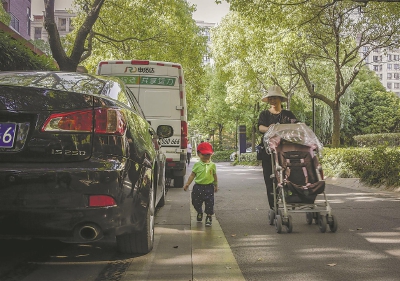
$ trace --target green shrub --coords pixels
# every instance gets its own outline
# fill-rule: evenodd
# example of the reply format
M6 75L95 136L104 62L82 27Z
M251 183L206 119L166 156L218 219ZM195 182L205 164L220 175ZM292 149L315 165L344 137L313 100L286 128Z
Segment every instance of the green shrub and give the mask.
M0 53L2 54L0 57L0 71L19 70L57 70L57 68L53 58L43 55L40 56L34 53L19 40L15 40L5 33L0 31Z
M212 161L215 162L230 162L230 155L235 151L233 150L226 150L224 151L215 151L212 157Z
M371 147L380 145L384 144L390 146L400 146L400 133L383 133L381 134L372 134L358 135L353 137L359 147Z
M346 155L351 154L354 149L344 148L335 148L337 149L329 148L324 148L322 151L322 157L320 160L321 165L322 165L325 176L342 178L346 178L357 177L357 175L350 168L348 164L344 159Z
M261 165L261 161L257 160L257 154L256 152L252 152L250 153L241 153L239 159L233 162L233 165L240 165L253 166L257 166Z
M342 177L358 177L364 182L373 185L400 186L400 148L396 148L383 146L378 146L371 148L339 148L335 149L329 148L324 148L321 162L325 176Z

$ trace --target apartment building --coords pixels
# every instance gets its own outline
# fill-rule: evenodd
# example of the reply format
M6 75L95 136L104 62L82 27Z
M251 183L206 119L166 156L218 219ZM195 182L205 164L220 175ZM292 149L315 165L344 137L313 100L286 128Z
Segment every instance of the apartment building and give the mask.
M61 37L66 35L73 30L72 19L77 15L64 10L55 10L55 21L57 25L58 30ZM44 15L33 15L33 20L31 26L31 37L33 40L37 39L41 39L45 41L49 40L47 32L44 27Z
M370 70L374 71L378 77L382 84L386 89L388 91L394 92L398 96L400 97L400 49L389 49L391 50L383 49L376 49L371 52L365 59L365 61ZM366 45L360 52L365 53L368 51L368 47Z
M202 29L201 34L201 35L206 37L207 39L207 54L204 56L203 61L204 64L213 64L213 60L210 54L211 37L210 32L211 28L212 28L217 24L215 23L210 23L203 21L196 20L196 25L198 26Z
M9 27L14 31L28 41L30 39L31 31L31 0L1 0L4 9L11 17L11 19Z

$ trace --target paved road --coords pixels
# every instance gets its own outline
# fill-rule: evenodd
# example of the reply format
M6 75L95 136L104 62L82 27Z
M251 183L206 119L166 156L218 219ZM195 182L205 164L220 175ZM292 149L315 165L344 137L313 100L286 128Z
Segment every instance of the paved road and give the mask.
M316 225L307 225L304 214L293 214L293 233L288 234L284 231L280 234L276 233L274 226L270 226L267 221L266 193L260 168L248 167L233 167L226 163L220 163L218 167L220 189L216 198L216 215L241 270L246 280L291 280L326 281L346 280L359 281L374 280L391 281L400 280L400 201L399 194L381 192L375 193L361 187L354 181L328 180L326 193L339 223L339 230L335 233L321 233Z

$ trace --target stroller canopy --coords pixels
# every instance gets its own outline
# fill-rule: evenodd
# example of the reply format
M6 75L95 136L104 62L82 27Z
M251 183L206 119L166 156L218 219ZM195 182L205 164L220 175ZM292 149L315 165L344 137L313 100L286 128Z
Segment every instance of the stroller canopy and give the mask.
M268 130L264 135L263 139L265 147L275 150L280 143L282 139L292 143L304 145L309 147L314 150L321 151L323 147L322 143L319 140L314 133L306 124L302 123L296 123L294 124L274 124L270 126Z

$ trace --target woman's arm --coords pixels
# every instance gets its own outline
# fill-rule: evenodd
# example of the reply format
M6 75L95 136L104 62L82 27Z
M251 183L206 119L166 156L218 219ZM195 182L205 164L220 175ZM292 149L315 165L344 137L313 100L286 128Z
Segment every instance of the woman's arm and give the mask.
M262 133L266 133L267 132L269 127L268 127L264 125L259 125L259 132Z

